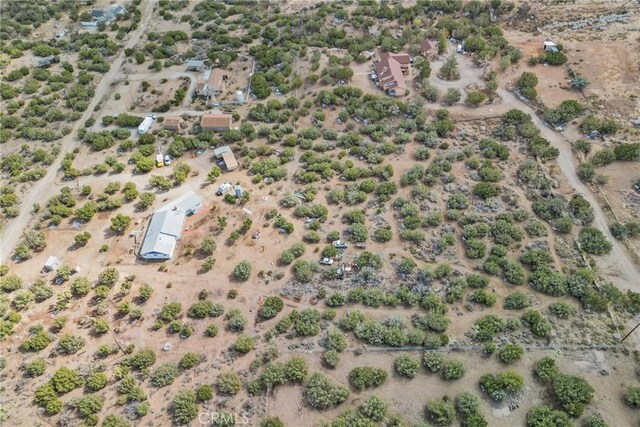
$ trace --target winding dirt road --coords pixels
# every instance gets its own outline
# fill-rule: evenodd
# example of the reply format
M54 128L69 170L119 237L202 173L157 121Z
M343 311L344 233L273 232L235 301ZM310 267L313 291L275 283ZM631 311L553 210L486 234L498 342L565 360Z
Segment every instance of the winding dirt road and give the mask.
M473 110L462 106L453 106L449 110L462 118L487 117L496 117L513 108L519 109L531 115L533 122L540 130L543 135L560 153L556 161L567 181L573 188L590 202L593 207L595 216L594 225L604 232L613 245L611 253L605 256L598 257L598 262L611 281L621 289L640 290L638 279L640 271L624 248L612 235L607 224L607 219L597 200L589 189L578 177L576 173L577 162L572 152L570 142L562 135L547 127L529 106L516 98L510 91L500 88L497 93L503 100L502 104L484 106ZM22 198L19 216L10 221L4 230L0 252L0 261L4 263L8 260L13 249L32 218L31 207L34 203L42 203L58 190L55 179L63 157L59 156L55 163L50 167L45 177L36 183ZM113 61L110 69L102 78L96 89L96 94L80 120L76 122L71 132L61 142L62 152L70 152L81 144L75 137L79 129L92 114L95 107L108 93L112 83L124 77L148 77L144 75L125 76L121 70L124 63L124 48L118 57ZM126 43L126 48L133 48L140 39L151 18L156 0L149 0L145 6L140 24ZM465 73L461 76L463 81L456 81L457 85L475 81L482 70L472 67L464 67ZM184 108L172 113L177 115L186 114L198 115L203 112L188 109ZM436 78L434 84L444 89L448 83ZM177 76L191 76L182 72L171 72Z
M47 174L22 195L19 209L20 214L9 222L4 228L0 244L0 262L5 263L9 260L13 250L32 218L32 206L36 203L42 204L58 191L55 180L64 155L60 155L48 169ZM82 143L76 137L78 131L94 112L94 109L103 98L109 94L111 84L122 77L121 70L125 60L124 50L136 46L149 23L157 0L142 1L145 5L140 23L136 29L131 32L128 40L118 56L111 62L110 69L102 78L96 87L95 94L81 118L76 121L70 133L60 141L61 153L71 152Z

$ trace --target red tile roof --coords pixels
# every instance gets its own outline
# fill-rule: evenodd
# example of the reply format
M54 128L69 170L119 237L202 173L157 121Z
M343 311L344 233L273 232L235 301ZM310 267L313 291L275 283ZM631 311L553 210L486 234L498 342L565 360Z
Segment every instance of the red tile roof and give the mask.
M207 114L202 116L200 124L202 129L206 130L231 129L232 116L228 114Z

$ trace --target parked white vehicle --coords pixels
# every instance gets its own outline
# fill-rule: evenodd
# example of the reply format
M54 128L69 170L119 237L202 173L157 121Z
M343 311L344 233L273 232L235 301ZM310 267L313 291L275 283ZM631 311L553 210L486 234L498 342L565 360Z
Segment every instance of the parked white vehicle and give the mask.
M332 265L334 262L334 260L330 258L322 258L319 262L320 264L325 265Z

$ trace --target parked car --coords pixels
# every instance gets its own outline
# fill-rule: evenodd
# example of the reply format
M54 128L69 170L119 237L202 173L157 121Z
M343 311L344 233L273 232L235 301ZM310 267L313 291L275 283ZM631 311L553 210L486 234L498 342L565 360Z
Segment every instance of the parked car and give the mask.
M337 240L333 242L333 246L336 248L341 249L345 249L348 247L348 243L340 240Z
M167 166L171 164L171 160L172 160L171 156L167 155L165 155L164 158L164 165Z
M325 265L332 265L334 261L333 259L329 258L322 258L319 262L320 264Z

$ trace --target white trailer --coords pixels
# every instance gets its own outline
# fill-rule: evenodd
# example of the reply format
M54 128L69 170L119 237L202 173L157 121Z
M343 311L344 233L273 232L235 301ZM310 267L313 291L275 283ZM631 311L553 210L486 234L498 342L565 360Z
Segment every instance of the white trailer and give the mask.
M143 135L147 132L148 132L152 125L154 120L152 116L147 116L138 127L138 131L139 135Z

